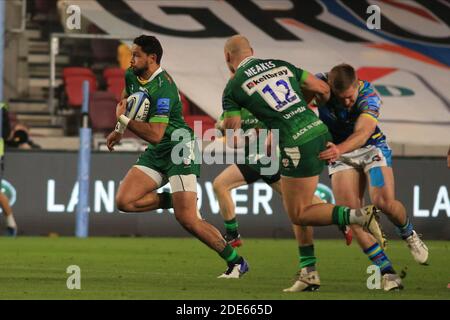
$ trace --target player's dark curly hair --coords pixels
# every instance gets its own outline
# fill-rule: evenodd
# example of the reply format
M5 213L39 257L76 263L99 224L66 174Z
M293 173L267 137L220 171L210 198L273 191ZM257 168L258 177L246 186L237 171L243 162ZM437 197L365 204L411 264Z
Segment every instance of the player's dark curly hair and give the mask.
M354 69L351 65L342 63L332 68L328 75L330 85L334 91L338 92L342 92L348 89L352 85L356 83L357 77L356 73Z
M162 59L163 51L161 44L157 38L153 36L143 35L140 36L134 39L134 44L135 44L141 47L142 51L146 53L147 55L151 54L155 54L156 56L156 61L159 65Z

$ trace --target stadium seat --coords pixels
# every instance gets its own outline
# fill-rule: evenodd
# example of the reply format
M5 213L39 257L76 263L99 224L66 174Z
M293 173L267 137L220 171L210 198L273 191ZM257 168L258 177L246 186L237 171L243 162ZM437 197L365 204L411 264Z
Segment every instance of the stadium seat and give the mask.
M108 91L114 94L117 101L119 101L121 97L122 92L125 87L125 81L124 77L125 75L125 71L120 68L106 68L103 73L103 76L106 81L107 87L107 91Z
M122 69L117 67L113 67L111 68L105 68L103 72L103 76L106 80L107 79L111 77L122 77L122 79L125 75L125 71Z
M110 92L104 91L95 91L90 94L90 98L89 100L91 125L93 132L100 132L109 133L114 127L116 123L116 119L115 110L117 103L114 94Z
M63 76L65 92L67 96L68 104L70 107L77 108L81 107L83 99L83 83L85 80L89 81L89 88L91 93L97 90L97 83L96 78L92 71L87 68L73 67L63 68Z
M37 13L48 14L50 10L51 11L56 9L56 5L57 1L55 0L35 0L31 3L30 4L31 6Z
M90 75L94 76L94 74L92 70L88 68L82 67L67 67L63 69L63 78L65 78L71 76L75 76Z

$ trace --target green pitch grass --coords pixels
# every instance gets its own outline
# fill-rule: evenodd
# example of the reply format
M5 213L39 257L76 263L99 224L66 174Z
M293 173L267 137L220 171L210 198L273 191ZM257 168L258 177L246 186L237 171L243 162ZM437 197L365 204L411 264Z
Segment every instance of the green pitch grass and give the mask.
M438 241L426 241L430 251L430 266L420 266L414 262L403 242L391 241L387 252L397 269L408 268L403 291L386 293L379 290L368 290L366 286L368 261L356 244L346 248L344 240L328 240L316 241L316 251L319 261L318 267L322 283L321 291L309 293L283 293L282 289L290 285L297 268L297 248L294 240L278 240L246 239L239 251L249 262L251 270L242 279L215 279L225 269L225 265L218 255L193 238L91 238L82 240L73 238L34 238L20 237L16 239L0 238L0 299L213 299L428 299L450 299L450 289L446 288L450 281L450 242ZM81 290L68 290L65 283L70 275L65 272L69 265L78 265L81 269Z

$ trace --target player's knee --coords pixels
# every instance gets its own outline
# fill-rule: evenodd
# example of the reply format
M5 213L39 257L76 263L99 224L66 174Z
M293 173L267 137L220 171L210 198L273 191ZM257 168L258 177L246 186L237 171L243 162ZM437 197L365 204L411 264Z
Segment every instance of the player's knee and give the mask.
M213 182L213 189L215 193L216 194L220 194L224 192L226 192L226 188L225 188L223 183L218 179L215 179Z
M128 213L126 212L131 212L132 210L130 207L129 202L126 198L120 195L117 195L116 198L116 203L117 209L121 212Z
M310 221L306 218L301 216L297 218L297 224L301 226L302 227L306 227L310 225Z
M297 208L297 210L295 212L295 221L293 221L294 223L303 227L310 225L310 223L309 219L302 214L304 212L304 208Z
M383 199L374 205L384 213L389 216L395 211L397 201L393 199Z
M382 196L379 196L373 199L373 203L377 208L386 213L389 213L390 209L391 206L393 201Z

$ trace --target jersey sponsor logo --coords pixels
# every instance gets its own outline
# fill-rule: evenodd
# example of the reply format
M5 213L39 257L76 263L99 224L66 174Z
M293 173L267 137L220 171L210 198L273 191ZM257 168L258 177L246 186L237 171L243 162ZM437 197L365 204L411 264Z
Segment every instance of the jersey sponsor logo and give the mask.
M282 67L280 68L274 69L269 72L266 72L251 78L245 82L242 86L245 91L249 94L252 94L255 88L260 86L262 84L268 80L270 80L281 77L292 77L293 75L291 71L287 68L286 67Z
M259 122L259 120L255 118L256 119L247 119L241 120L241 127L242 125L251 126L256 126Z
M303 135L308 131L324 123L320 120L318 120L314 122L301 129L295 134L291 137L295 140L296 140Z
M244 71L244 73L248 76L246 77L251 77L259 73L270 69L275 68L275 64L271 61L267 62L264 62L251 67Z
M168 98L161 98L157 100L157 114L160 115L165 115L169 113L170 101L170 99Z
M288 120L295 115L303 112L307 110L306 108L302 106L303 107L299 107L294 110L289 112L289 113L283 115L283 118L287 120Z

